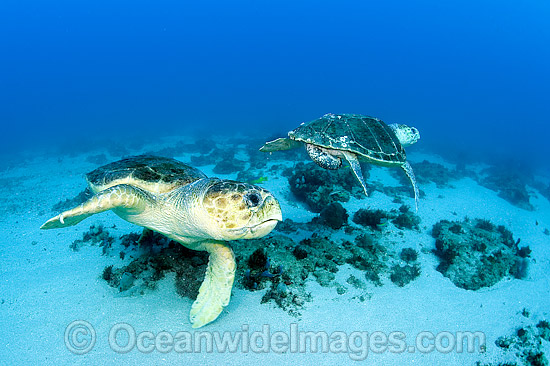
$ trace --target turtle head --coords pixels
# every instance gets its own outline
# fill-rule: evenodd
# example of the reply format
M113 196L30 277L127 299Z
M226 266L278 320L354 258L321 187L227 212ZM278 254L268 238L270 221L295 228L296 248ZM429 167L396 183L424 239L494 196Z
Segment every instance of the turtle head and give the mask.
M277 223L283 219L279 203L269 191L254 185L228 180L218 180L207 189L203 197L203 206L206 211L209 220L208 227L212 238L219 240L249 239L263 237L273 230Z
M420 139L420 135L418 129L402 124L392 124L388 126L394 131L394 132L402 145L405 146L411 145L415 143Z

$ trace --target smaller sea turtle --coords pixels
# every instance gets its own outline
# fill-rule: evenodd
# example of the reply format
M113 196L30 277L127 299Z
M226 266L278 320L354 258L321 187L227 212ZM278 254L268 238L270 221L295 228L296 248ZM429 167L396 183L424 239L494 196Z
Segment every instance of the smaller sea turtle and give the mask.
M229 302L236 269L235 255L225 241L231 240L259 238L268 234L282 218L279 203L271 193L264 189L250 184L208 177L200 171L174 159L142 155L121 160L103 166L87 174L86 178L94 196L82 204L51 219L42 225L41 229L61 228L75 225L91 215L110 210L125 220L145 228L143 236L150 230L160 233L190 249L208 251L210 255L205 277L196 300L191 307L190 320L194 328L203 326L216 319L223 309Z
M318 119L302 124L294 130L289 132L287 138L280 138L265 144L259 151L269 152L292 149L304 144L309 155L313 161L323 168L328 169L339 169L342 164L342 157L348 161L355 175L363 188L365 195L368 195L360 164L360 160L382 166L399 166L404 170L411 182L414 190L416 208L418 208L418 190L412 167L406 160L405 146L410 145L418 141L421 136L416 128L400 124L394 124L388 125L378 118L357 114L333 114L329 113Z

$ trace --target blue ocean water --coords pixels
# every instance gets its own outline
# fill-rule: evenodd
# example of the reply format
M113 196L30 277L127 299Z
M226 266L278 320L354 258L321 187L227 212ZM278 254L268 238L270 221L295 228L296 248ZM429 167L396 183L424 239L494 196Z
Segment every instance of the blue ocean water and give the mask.
M209 135L213 130L231 133L235 131L272 134L292 129L300 122L312 120L327 112L369 114L390 122L408 122L420 128L425 146L463 150L482 157L489 152L544 163L548 155L550 65L550 4L546 1L475 1L445 2L429 0L417 1L230 1L63 1L7 0L0 5L0 118L4 127L2 150L24 148L40 143L48 145L89 137L110 136L125 140L133 135L151 137L195 131Z

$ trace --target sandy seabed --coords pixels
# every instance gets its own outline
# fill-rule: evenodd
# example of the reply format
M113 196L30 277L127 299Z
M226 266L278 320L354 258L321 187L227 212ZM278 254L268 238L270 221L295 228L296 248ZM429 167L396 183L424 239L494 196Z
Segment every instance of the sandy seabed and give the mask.
M0 330L0 363L7 365L138 365L142 364L167 365L179 364L222 365L234 364L315 365L353 364L392 365L473 365L478 361L484 364L517 360L514 351L507 352L495 345L496 338L516 334L518 329L548 318L550 309L550 237L543 233L544 228L550 228L550 203L533 188L530 192L534 212L515 207L468 177L457 181L449 188L438 188L433 184L420 186L426 195L420 202L421 232L387 228L388 239L418 249L422 272L419 278L404 287L398 287L386 280L381 287L369 286L367 301L358 301L355 288L340 296L334 287L322 287L312 279L305 284L312 297L296 318L270 303L260 304L262 293L235 288L229 305L215 322L197 330L191 328L188 317L192 300L176 294L171 276L161 280L156 290L143 295L123 296L100 277L105 266L122 263L119 257L101 256L101 248L89 245L74 252L69 246L94 224L103 224L114 236L137 232L137 228L109 212L93 216L79 225L61 230L40 231L40 225L55 214L51 208L61 200L76 196L85 186L84 174L98 166L85 158L99 151L70 156L38 156L0 172L0 274ZM508 228L532 250L528 278L504 280L492 287L474 291L460 289L436 270L438 259L431 252L435 243L430 234L431 227L441 219L460 220L466 217L483 218ZM285 177L270 173L263 185L279 199L284 217L299 222L306 222L316 215L292 197ZM353 198L343 206L352 214L362 207L389 209L400 207L383 193L375 192L368 198ZM468 332L485 337L485 346L461 350L456 339ZM372 168L369 180L391 185L399 185L386 168ZM438 156L412 152L409 159L413 162L427 160L449 165ZM350 275L363 276L357 269L345 264L336 275L344 281ZM190 154L182 153L174 157L189 164ZM314 335L319 341L317 349L306 339ZM211 177L213 164L199 168ZM156 148L148 146L131 152L137 154ZM548 356L549 344L543 339L542 348ZM120 157L106 154L110 161ZM522 315L524 308L530 313L529 317Z

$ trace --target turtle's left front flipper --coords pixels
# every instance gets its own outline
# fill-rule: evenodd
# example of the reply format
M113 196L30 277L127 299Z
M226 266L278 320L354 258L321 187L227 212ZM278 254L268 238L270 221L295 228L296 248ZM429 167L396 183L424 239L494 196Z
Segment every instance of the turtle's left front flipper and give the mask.
M221 243L203 243L196 250L207 250L210 254L208 266L203 283L201 284L197 298L193 304L190 313L190 320L194 329L205 325L211 322L217 318L225 306L228 305L235 276L236 266L235 256L232 250L228 245Z
M61 228L75 225L92 215L98 213L113 209L121 208L127 210L133 214L137 214L141 212L145 209L152 198L148 193L136 187L124 184L120 184L109 188L98 193L82 204L70 210L64 212L52 218L42 225L40 229L48 229Z

